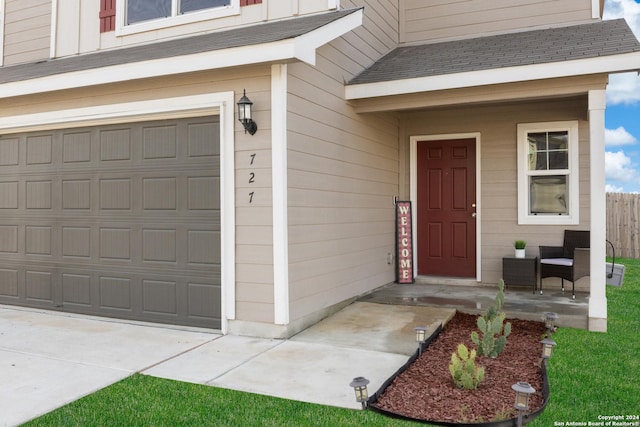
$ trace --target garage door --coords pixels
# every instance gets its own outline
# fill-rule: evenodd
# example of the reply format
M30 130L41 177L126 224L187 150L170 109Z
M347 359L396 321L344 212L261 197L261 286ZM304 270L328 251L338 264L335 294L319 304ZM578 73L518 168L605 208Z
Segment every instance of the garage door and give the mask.
M219 157L220 137L218 116L167 121L146 122L0 136L0 303L57 309L65 311L165 323L220 328L221 308L220 264L220 190Z

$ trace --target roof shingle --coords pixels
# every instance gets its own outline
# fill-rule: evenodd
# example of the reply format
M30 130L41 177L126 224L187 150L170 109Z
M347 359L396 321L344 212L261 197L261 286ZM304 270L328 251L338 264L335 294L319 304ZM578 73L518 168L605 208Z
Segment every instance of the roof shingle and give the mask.
M116 65L167 58L231 48L255 45L290 39L303 35L359 10L359 8L337 11L274 22L260 24L234 29L132 47L122 48L75 56L10 66L0 67L0 84L8 83L50 76L70 72L81 71Z
M485 70L582 59L636 52L640 52L640 45L624 19L619 19L566 27L537 30L469 39L396 48L350 81L349 85L363 84Z

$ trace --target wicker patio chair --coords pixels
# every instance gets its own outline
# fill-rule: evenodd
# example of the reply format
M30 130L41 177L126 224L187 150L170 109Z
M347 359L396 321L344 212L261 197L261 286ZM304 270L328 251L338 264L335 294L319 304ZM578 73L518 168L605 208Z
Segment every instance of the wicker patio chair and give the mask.
M564 280L572 281L572 298L575 299L575 281L590 274L590 231L564 230L564 246L540 246L540 259L539 263L540 279L540 294L542 294L542 282L543 278L552 277L557 277L561 278L562 290L564 293Z

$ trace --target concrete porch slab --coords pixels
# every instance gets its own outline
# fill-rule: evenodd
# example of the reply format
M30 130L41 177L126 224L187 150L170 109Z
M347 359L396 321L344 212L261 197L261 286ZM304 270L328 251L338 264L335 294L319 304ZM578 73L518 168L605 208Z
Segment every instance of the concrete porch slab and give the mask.
M407 285L402 285L391 283L363 297L358 301L385 304L395 304L403 306L425 306L437 308L449 308L472 314L483 314L494 302L498 287L488 286L469 286L445 284L424 284L418 283ZM572 299L570 290L564 293L558 287L546 289L542 295L529 289L520 287L508 287L505 291L505 299L503 308L508 318L517 318L525 320L541 321L544 312L555 312L559 315L558 326L587 329L589 298L588 293L576 292L576 300Z
M302 342L315 342L342 347L401 354L409 356L413 354L417 347L415 336L415 327L422 326L429 328L428 335L441 323L445 324L455 315L455 310L450 308L410 305L395 305L365 302L355 302L332 316L321 321L291 338L291 341Z

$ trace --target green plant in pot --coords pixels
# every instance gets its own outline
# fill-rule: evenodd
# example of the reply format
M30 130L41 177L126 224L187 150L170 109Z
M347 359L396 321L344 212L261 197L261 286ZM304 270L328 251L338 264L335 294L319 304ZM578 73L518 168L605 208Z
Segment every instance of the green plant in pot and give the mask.
M516 240L514 244L515 248L515 257L518 258L524 258L525 256L526 241L522 240Z

